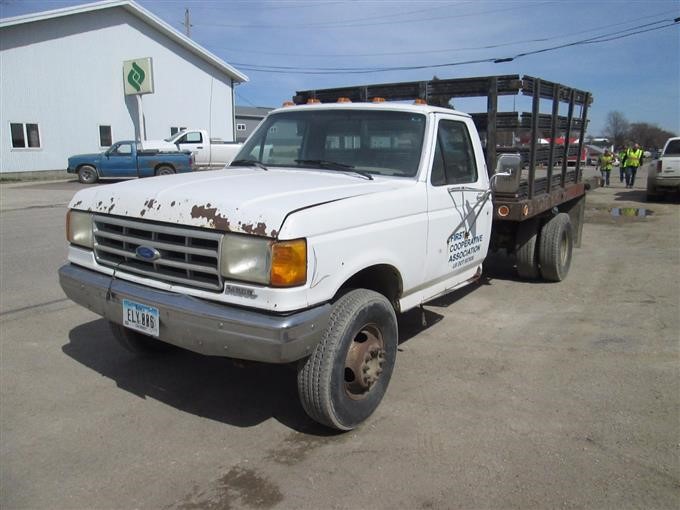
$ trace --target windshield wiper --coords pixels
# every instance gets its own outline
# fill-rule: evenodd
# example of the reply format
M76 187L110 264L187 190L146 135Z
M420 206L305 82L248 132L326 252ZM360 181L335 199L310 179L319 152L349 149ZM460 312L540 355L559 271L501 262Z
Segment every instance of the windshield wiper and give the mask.
M329 169L352 172L361 176L369 180L373 180L373 177L369 173L360 171L355 169L354 166L337 162L327 160L317 159L296 159L295 162L300 164L317 165L322 168Z
M231 162L229 166L255 166L267 171L269 169L259 161L250 159L239 159Z

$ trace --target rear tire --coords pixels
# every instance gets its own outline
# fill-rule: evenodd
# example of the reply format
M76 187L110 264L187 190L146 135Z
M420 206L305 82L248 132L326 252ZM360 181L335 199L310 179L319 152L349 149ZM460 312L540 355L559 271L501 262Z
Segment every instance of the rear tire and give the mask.
M155 174L156 176L169 175L175 174L175 170L171 167L167 165L161 165L156 169Z
M562 280L567 277L571 262L573 247L573 234L569 215L565 213L559 213L542 226L539 245L539 261L541 274L544 280L557 282Z
M537 244L538 244L538 220L532 219L520 223L516 233L516 248L515 248L517 268L517 272L520 278L531 280L536 280L540 275Z
M121 346L130 352L138 355L147 356L157 355L168 351L172 349L171 345L155 338L130 329L116 323L109 321L110 328L115 338Z
M99 178L96 169L92 166L88 165L84 165L78 169L78 178L80 183L87 184L93 184L97 182Z
M358 289L346 293L334 304L327 329L312 353L298 368L298 390L301 402L307 414L316 421L329 427L344 431L353 429L369 417L377 407L385 394L395 363L398 340L398 329L395 311L389 301L383 295L370 290Z

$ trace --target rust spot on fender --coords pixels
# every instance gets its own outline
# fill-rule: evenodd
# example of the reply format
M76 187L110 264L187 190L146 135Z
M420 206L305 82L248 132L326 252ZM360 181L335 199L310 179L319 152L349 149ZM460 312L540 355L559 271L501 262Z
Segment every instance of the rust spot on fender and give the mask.
M156 202L154 198L147 200L144 205L149 209L153 208L153 207Z
M108 209L107 213L109 213L114 209L116 204L114 203L112 203Z
M266 236L266 226L263 222L259 222L253 231L254 234L262 236Z
M146 212L145 208L144 210L143 208L140 212L140 216L144 216Z
M174 201L172 201L170 205L172 207L174 207L176 202Z
M82 204L82 200L81 200L77 202L76 202L73 207L75 207L73 208L77 207Z
M209 207L210 203L203 206L194 205L191 210L191 217L195 219L200 218L205 218L209 221L209 226L217 230L230 231L230 223L228 218L218 213L216 207Z
M275 229L273 229L270 234L270 237L275 238L277 237L278 233L279 232Z

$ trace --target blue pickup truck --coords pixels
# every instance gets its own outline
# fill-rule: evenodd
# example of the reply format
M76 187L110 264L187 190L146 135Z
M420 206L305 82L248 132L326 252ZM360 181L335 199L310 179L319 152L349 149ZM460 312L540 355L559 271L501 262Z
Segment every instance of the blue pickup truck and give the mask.
M194 165L194 159L192 153L187 151L164 152L156 150L139 150L138 143L134 141L118 141L103 153L75 155L69 158L67 172L77 174L81 183L90 184L97 182L101 178L115 178L148 177L156 175L166 175L193 171Z

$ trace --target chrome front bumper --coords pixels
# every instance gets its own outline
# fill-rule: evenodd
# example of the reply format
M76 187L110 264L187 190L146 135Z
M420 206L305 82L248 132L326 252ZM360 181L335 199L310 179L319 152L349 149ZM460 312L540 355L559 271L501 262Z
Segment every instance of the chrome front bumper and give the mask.
M331 305L327 304L287 315L272 315L261 312L242 309L212 302L186 295L162 291L119 279L71 264L67 264L58 269L61 287L70 299L109 320L119 324L123 322L122 300L127 299L158 308L160 317L159 340L202 354L273 363L286 363L307 357L321 337L328 323Z

